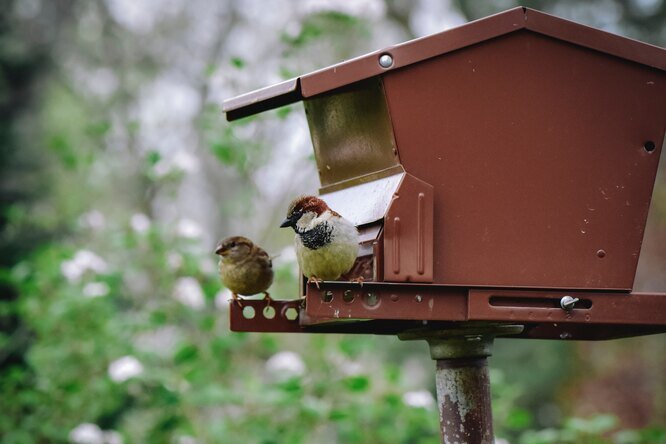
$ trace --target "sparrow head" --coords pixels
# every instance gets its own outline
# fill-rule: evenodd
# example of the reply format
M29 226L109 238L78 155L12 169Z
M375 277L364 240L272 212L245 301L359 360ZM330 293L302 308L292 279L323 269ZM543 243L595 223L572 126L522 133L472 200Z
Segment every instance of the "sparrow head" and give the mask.
M215 252L218 256L219 254L223 260L230 262L237 262L243 260L251 254L253 247L253 242L250 240L242 236L235 236L226 238L218 243Z
M292 201L288 209L286 219L281 223L280 227L292 227L296 232L298 227L307 225L311 220L330 210L327 204L321 199L315 196L300 196Z

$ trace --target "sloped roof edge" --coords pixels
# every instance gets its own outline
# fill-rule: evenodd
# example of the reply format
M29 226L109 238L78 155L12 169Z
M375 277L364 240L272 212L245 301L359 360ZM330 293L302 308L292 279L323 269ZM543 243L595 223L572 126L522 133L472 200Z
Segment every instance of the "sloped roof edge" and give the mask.
M254 91L224 101L223 110L230 121L299 101L372 77L444 54L503 35L524 29L655 68L666 71L666 49L603 31L525 7L518 7L438 33L412 40L357 57L301 76L284 82ZM378 61L382 54L390 54L394 63L388 68L381 67Z

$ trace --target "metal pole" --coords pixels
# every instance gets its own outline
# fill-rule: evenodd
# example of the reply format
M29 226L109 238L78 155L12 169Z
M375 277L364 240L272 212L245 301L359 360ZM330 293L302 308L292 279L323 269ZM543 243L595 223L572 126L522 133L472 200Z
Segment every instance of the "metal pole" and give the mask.
M524 327L517 325L473 325L447 330L405 332L398 337L403 340L425 339L429 342L431 356L436 362L436 385L439 408L442 443L449 444L458 443L463 444L490 444L494 443L490 389L490 382L487 363L487 357L491 355L492 344L496 335L518 334Z

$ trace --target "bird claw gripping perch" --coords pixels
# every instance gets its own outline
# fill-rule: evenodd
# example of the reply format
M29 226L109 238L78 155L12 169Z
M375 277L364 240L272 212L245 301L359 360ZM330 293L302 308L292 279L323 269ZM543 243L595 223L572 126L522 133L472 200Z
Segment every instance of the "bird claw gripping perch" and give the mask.
M268 292L263 292L264 294L264 299L266 302L266 308L270 307L273 300L270 296Z
M320 279L313 275L313 276L308 277L307 282L305 283L309 284L314 283L318 290L320 289L320 283L324 283L323 279Z
M235 302L238 306L238 307L242 309L243 307L243 306L241 302L242 299L235 293L232 293L232 298L228 301L231 302Z
M364 281L364 277L362 276L358 276L358 277L351 279L350 282L359 284L359 285L362 289Z

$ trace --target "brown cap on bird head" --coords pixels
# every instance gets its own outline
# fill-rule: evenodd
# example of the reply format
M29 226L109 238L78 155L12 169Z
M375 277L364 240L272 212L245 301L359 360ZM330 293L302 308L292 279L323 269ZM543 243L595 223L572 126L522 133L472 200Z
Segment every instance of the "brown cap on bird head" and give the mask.
M281 223L280 227L293 227L299 219L301 215L309 211L311 211L318 215L319 215L330 209L326 203L321 199L315 196L305 195L307 196L299 196L291 202L288 208L286 219Z
M215 254L222 256L224 256L226 252L238 245L244 244L250 247L253 245L252 241L245 237L241 236L233 236L224 239L218 243L215 250Z

